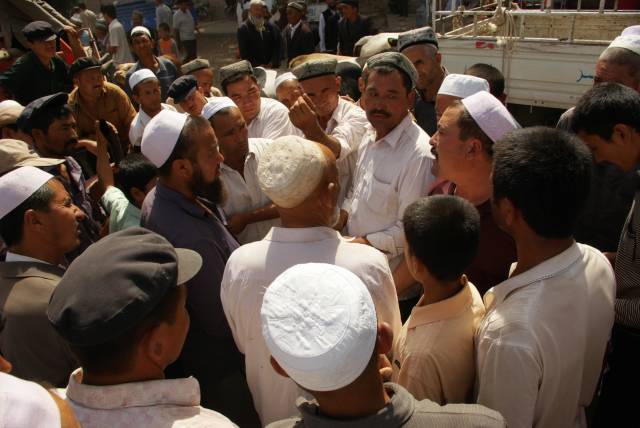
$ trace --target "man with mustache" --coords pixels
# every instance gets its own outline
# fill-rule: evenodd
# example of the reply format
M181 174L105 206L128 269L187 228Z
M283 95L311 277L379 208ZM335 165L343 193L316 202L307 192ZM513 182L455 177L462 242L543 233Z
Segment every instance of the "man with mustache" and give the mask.
M0 236L8 247L6 262L0 263L0 324L4 325L0 332L0 345L3 355L12 361L14 375L28 380L45 381L57 386L64 386L72 370L77 367L74 357L49 323L45 313L51 294L65 271L59 266L65 262L65 254L78 247L80 240L79 224L84 218L83 212L73 203L62 182L49 173L33 166L22 166L0 177Z
M321 143L332 151L337 160L341 189L337 204L342 204L346 192L350 185L356 162L358 150L365 133L368 122L365 112L358 106L340 97L340 90L341 78L336 75L337 60L332 58L327 60L311 60L300 65L293 70L294 75L298 78L304 92L290 109L290 119L295 126L302 131L307 139Z
M76 129L76 121L67 102L68 96L63 92L36 99L25 107L23 125L24 131L30 134L33 140L33 148L40 156L59 159L64 159L60 172L64 179L65 185L74 203L83 210L85 216L81 223L81 242L78 248L67 255L69 261L73 259L92 243L99 239L99 225L94 219L94 214L101 215L100 208L92 205L87 189L82 168L78 162L72 157L78 145L78 135Z
M415 100L416 69L406 57L396 52L388 52L373 56L367 62L367 68L363 74L366 114L371 126L361 145L351 188L342 206L341 218L336 227L340 229L346 224L346 233L355 237L355 242L371 245L386 253L393 270L402 260L404 244L402 218L405 208L419 197L424 196L434 180L431 170L434 162L428 135L415 123L409 111Z
M203 260L202 269L187 284L188 295L187 304L191 322L187 338L178 363L185 374L195 376L201 385L202 406L220 411L234 420L247 416L237 414L239 409L251 409L251 403L242 401L249 398L245 380L241 373L242 359L236 347L220 302L220 284L227 259L239 244L225 226L224 216L218 207L222 202L222 187L220 179L220 166L224 159L219 150L217 138L209 122L201 116L187 115L168 110L162 110L147 123L141 144L141 151L158 169L159 178L156 187L146 195L141 212L141 225L163 236L175 247L191 249L199 253ZM216 394L222 382L237 385L225 394ZM246 391L242 397L235 391ZM213 362L217 370L211 370Z

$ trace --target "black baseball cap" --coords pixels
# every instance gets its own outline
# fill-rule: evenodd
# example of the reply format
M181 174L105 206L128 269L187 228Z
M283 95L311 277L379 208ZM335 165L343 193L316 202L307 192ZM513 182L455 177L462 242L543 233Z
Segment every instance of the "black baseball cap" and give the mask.
M85 57L81 57L75 60L69 68L69 72L72 77L78 73L85 70L95 68L100 68L101 66L99 60L91 56L87 56Z
M25 132L30 133L33 128L33 124L43 115L46 115L68 103L68 94L60 91L59 93L48 95L34 100L27 105L19 117L16 123L19 129Z
M42 41L40 40L48 41L53 40L57 37L52 27L48 22L44 21L33 21L22 28L22 32L26 39L31 42L36 41Z
M186 75L178 78L171 84L167 93L168 97L171 97L175 103L179 103L189 96L192 91L197 87L197 81L195 77L191 75Z
M72 262L53 292L47 310L49 320L60 335L70 344L78 347L99 345L116 339L134 327L158 305L169 289L185 283L195 276L202 266L202 258L196 251L175 248L163 237L142 227L133 227L111 234L90 246Z

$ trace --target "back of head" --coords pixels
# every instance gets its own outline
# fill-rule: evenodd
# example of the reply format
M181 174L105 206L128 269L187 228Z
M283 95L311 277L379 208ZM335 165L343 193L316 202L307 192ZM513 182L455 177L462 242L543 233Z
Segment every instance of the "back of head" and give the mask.
M410 205L405 211L403 218L404 230L410 253L417 258L436 279L442 281L453 281L457 279L464 273L475 257L478 249L480 229L480 218L478 212L474 206L464 199L454 196L438 195L419 199Z
M100 11L105 15L111 18L111 19L115 19L117 16L117 14L115 6L111 4L107 4L102 6L101 5Z
M145 156L140 153L129 153L118 165L118 171L116 177L116 182L118 186L132 203L136 203L131 195L131 191L134 187L143 191L148 185L157 175L157 169Z
M618 83L602 83L591 88L581 97L573 111L571 125L574 133L582 132L593 135L597 135L605 140L610 141L615 124L625 124L640 132L640 93Z
M492 65L481 63L477 63L468 68L465 74L485 79L489 83L490 89L490 93L495 97L499 99L504 94L505 82L502 72Z
M494 145L493 188L493 200L497 201L506 197L521 213L525 221L532 230L541 237L549 239L561 239L570 237L573 233L574 224L583 207L589 192L591 176L592 159L588 149L577 137L563 131L542 127L531 127L510 132Z

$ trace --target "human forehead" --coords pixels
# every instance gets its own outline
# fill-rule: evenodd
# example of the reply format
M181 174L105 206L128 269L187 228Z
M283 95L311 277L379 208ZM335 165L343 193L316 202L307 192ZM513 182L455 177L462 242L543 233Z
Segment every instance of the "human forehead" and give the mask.
M367 89L371 87L387 87L390 89L394 89L404 88L403 76L399 70L394 69L389 72L381 72L376 69L371 69L368 76L366 86Z
M437 48L435 46L427 44L416 44L403 49L401 53L411 60L413 62L418 59L434 59L437 52Z
M235 82L227 83L227 93L230 94L232 93L237 94L243 94L247 90L254 86L257 86L257 83L249 75L245 75L242 79Z
M300 82L301 86L306 90L304 91L312 90L316 90L327 87L335 87L336 75L332 74L325 75L316 77L304 80L305 81Z

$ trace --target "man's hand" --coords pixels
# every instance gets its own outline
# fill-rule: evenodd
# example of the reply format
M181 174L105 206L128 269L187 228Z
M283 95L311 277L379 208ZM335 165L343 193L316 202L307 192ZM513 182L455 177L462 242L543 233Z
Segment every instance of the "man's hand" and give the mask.
M95 156L97 156L97 142L89 139L79 139L74 148L77 150L81 150L84 149L86 150Z
M63 29L68 36L70 41L73 40L77 40L80 38L76 29L70 26L64 26Z
M236 236L242 232L246 227L248 222L245 213L238 213L231 216L227 221L227 225L230 231Z
M94 127L96 138L96 148L97 146L96 155L97 159L96 163L96 167L98 178L105 191L109 186L113 186L115 181L113 172L110 164L108 150L109 143L107 139L100 130L100 121L95 121Z
M378 362L378 366L379 372L383 382L387 382L391 381L392 376L393 372L392 366L387 356L383 355L379 355Z
M294 126L295 126L301 130L307 135L312 133L320 128L317 115L315 111L315 107L306 94L302 94L290 109L289 117Z

